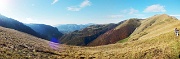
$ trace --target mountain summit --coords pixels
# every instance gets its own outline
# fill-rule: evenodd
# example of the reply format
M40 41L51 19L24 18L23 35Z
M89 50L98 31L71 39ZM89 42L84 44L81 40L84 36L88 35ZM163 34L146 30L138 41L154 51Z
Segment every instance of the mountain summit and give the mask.
M147 35L147 36L150 37L151 37L162 34L162 33L166 33L168 31L172 30L172 26L173 26L178 22L179 22L177 18L170 16L166 14L159 14L161 15L156 15L148 18L142 21L140 26L132 33L130 38L132 39L133 38L135 40L140 38ZM148 35L146 34L150 34L151 32L151 35ZM175 26L174 28L176 28ZM168 28L169 27L171 28Z

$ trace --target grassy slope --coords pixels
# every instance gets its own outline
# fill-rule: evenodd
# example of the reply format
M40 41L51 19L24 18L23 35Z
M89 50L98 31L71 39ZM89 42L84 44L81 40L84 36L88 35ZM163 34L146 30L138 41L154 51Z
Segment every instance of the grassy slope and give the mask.
M180 28L180 21L176 19L166 15L157 15L157 16L149 18L141 22L145 24L140 25L145 27L140 27L135 31L140 31L135 34L132 34L129 39L130 40L124 43L120 43L108 45L93 47L84 47L78 48L79 50L80 48L81 52L80 54L82 58L90 58L90 56L93 56L93 58L102 59L138 59L178 59L180 54L180 37L176 37L174 33L174 29L176 26L179 30ZM154 21L155 22L150 22L152 21ZM138 39L134 39L137 38L138 36ZM150 23L150 25L146 25L149 24ZM78 53L78 50L77 51Z
M133 31L140 25L140 20L142 19L130 19L126 21L121 24L120 24L114 28L99 36L97 37L99 38L97 38L87 45L92 46L98 46L102 45L113 44L119 41L120 40L124 39L128 37L129 37L130 34L134 32Z
M132 34L130 37L128 42L122 43L113 44L109 45L94 47L87 48L84 50L87 54L88 50L90 54L95 54L93 55L97 57L96 58L104 59L109 58L116 59L114 58L127 59L177 59L179 58L180 46L180 37L176 37L173 30L177 27L179 30L180 28L180 21L176 19L166 15L159 15L152 17L147 20L142 21L143 24L135 31L140 31L135 34ZM99 55L94 55L97 54Z
M9 59L13 58L14 59L35 58L61 58L56 56L59 56L58 51L58 50L51 49L49 45L50 42L45 40L41 39L35 37L21 32L11 29L0 27L0 59L2 58L3 59ZM57 47L58 49L58 46Z
M159 18L161 20L156 20L156 22L152 23L151 26L149 24L148 27L145 23L146 20L141 22L144 22L144 24L140 25L141 26L142 26L146 25L147 26L141 28L136 29L137 32L135 32L129 37L129 41L122 43L113 44L101 46L91 47L86 47L70 46L60 45L58 46L58 50L61 50L61 52L55 51L57 50L50 49L48 45L48 41L41 40L34 37L22 34L23 33L17 34L12 30L14 32L8 32L9 34L2 34L8 31L5 31L9 29L0 30L1 37L0 44L0 56L7 58L27 57L32 58L34 57L39 58L37 57L41 58L41 56L45 58L52 57L56 58L57 57L64 59L94 59L92 58L97 59L178 59L180 54L180 36L178 37L176 37L173 30L176 26L179 30L180 28L180 21L170 18L170 20L168 20L169 18L167 15L168 19L166 19L166 15L162 17L165 19ZM29 47L33 49L35 49L35 51L33 53L29 48L25 48L22 50L15 47L15 46L19 47L20 45L24 45L21 43L24 43ZM37 52L39 51L37 50L43 48L45 48L40 51L42 52ZM10 36L11 33L14 36ZM12 38L10 39L6 39L4 38ZM135 39L138 37L139 37L139 39ZM31 39L31 41L27 40L30 39ZM153 19L151 18L151 20L155 20ZM18 39L14 39L17 38L18 36ZM12 49L15 48L15 50Z
M163 15L158 15L148 18L147 19L142 21L142 23L134 32L134 34L133 32L130 38L131 39L135 40L140 39L151 38L155 36L157 36L161 34L166 33L172 30L175 30L173 29L179 26L175 26L179 24L179 21L175 18L172 17L165 14L161 14Z

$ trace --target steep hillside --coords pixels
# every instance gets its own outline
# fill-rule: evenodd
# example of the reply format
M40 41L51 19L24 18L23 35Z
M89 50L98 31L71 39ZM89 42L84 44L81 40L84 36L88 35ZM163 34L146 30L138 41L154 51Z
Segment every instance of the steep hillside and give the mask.
M0 15L0 26L13 29L26 33L30 34L37 37L41 38L43 37L39 35L39 34L29 27L20 22L10 18L6 17L2 15Z
M72 32L76 30L80 30L85 28L91 25L94 25L90 23L91 24L86 24L82 25L84 24L79 25L75 24L64 24L56 26L60 32L63 32L61 33L66 34Z
M65 45L61 45L37 38L27 34L19 32L15 30L0 27L0 59L35 59L33 58L40 59L58 59L56 58L63 59L179 59L180 53L180 36L177 37L174 33L174 28L176 28L180 29L180 21L173 17L164 14L162 15L157 15L146 19L142 21L140 26L136 29L135 30L127 42L114 44L105 45L92 47L72 46ZM156 21L150 26L148 26L145 24L149 24L152 19ZM138 39L134 40L134 37L135 39L137 34ZM146 31L146 34L141 34ZM146 25L146 27L142 27L145 26ZM138 31L141 30L143 31Z
M25 24L28 26L38 33L42 36L44 36L42 37L50 41L53 37L54 38L59 39L63 34L58 31L58 29L49 25L39 24Z
M180 21L173 17L164 14L162 15L157 15L146 19L141 22L141 25L132 33L136 33L130 36L129 41L123 43L119 43L115 44L105 45L93 47L84 47L71 49L73 50L77 49L77 53L80 49L81 51L82 52L78 55L82 56L79 58L88 58L105 59L179 59L180 53L180 36L177 37L174 33L174 28L176 28L180 29ZM137 39L133 39L136 38L136 35L139 35ZM139 31L142 28L145 30ZM153 23L150 21L155 20ZM152 25L147 25L145 24L150 24ZM74 55L77 55L78 53L77 54L75 53ZM146 34L143 33L146 32ZM138 31L140 32L135 32ZM146 22L147 21L149 22ZM145 26L147 27L144 27Z
M67 34L62 37L61 37L60 41L62 44L73 45L83 46L88 44L88 43L92 41L102 34L103 34L107 31L110 30L116 26L118 25L115 24L107 24L103 25L93 25L86 28L82 30L78 31L78 30L71 33Z
M29 59L34 58L57 58L58 54L57 51L51 48L49 43L51 43L51 42L41 39L35 37L24 33L22 33L18 31L11 29L0 27L0 59L22 59L31 58Z
M166 33L174 29L175 28L177 28L173 26L177 25L177 24L173 22L178 22L178 19L174 17L164 14L160 14L162 15L156 15L146 19L147 20L144 20L140 23L142 23L134 32L130 37L130 39L135 40L141 39L144 38L150 38L161 35L161 34Z
M132 35L130 34L134 32L133 31L142 23L139 22L143 19L130 19L128 20L123 23L119 25L115 28L108 31L102 35L101 35L93 41L87 45L92 46L105 45L114 43L118 42L118 41L126 38L130 36L128 35Z

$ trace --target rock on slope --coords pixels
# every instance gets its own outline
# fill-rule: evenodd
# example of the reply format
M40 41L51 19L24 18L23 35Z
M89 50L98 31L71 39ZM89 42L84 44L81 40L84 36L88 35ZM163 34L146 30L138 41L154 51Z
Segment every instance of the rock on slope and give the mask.
M13 29L23 32L30 34L37 37L41 38L43 37L39 35L39 34L29 27L18 21L4 16L2 15L0 15L0 26Z
M71 45L83 46L87 45L87 44L95 39L100 35L105 33L106 31L110 30L116 26L116 24L105 24L103 25L93 25L86 28L82 30L78 31L78 30L71 33L67 34L62 37L61 36L60 42L64 44Z
M108 31L102 35L101 35L97 38L88 44L90 46L94 46L103 45L112 44L118 42L118 41L126 38L130 36L128 35L132 35L130 34L134 32L133 31L140 25L140 21L143 19L130 19L121 24L116 27L115 28Z
M50 39L56 38L54 39L59 39L63 34L61 32L60 33L56 27L53 27L49 25L41 24L25 24L28 26L38 33L42 36L44 36L42 37L50 41L52 40Z

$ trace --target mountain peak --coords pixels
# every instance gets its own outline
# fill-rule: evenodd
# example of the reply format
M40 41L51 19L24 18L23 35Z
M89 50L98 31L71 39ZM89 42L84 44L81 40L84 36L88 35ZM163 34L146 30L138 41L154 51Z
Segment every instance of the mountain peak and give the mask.
M167 19L175 20L179 20L175 17L171 16L167 14L157 14L159 15L155 15L149 18L146 19L156 19L159 20L157 19L162 20L169 20Z

